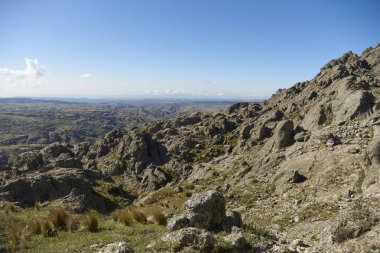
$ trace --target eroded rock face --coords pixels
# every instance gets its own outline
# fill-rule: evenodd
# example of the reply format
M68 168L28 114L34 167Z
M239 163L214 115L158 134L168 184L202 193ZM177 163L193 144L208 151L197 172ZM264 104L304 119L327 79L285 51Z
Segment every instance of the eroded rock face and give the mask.
M5 181L0 187L0 199L6 201L17 202L20 206L29 207L33 206L38 201L42 203L49 201L49 202L59 200L75 212L82 212L87 208L91 208L99 211L104 212L112 207L110 202L106 199L93 191L92 184L93 180L98 180L102 178L98 172L90 171L79 171L75 169L53 169L43 173L25 175Z

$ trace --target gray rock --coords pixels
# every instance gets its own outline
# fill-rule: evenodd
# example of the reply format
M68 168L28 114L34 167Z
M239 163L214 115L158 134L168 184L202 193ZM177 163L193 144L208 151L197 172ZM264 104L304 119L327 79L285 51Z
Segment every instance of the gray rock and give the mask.
M369 157L377 164L380 164L380 137L376 137L378 138L374 138L369 144L368 149L369 153Z
M116 243L112 243L105 246L98 251L98 253L134 253L134 251L130 248L128 246L126 242L114 242Z
M5 181L5 183L0 185L0 200L15 202L17 202L23 207L31 207L38 201L42 202L60 201L61 203L66 205L75 212L82 212L87 208L91 208L103 212L107 211L111 205L110 201L93 190L91 181L99 180L102 176L100 173L92 171L85 171L83 170L64 168L52 169L43 173L33 173L26 175L22 175Z
M191 197L184 205L186 215L189 219L192 226L209 230L216 230L221 229L226 216L225 215L226 211L225 206L225 200L223 196L219 191L211 190L204 193L197 194Z
M171 232L164 236L163 241L169 242L171 244L176 246L176 250L180 250L186 247L196 247L199 251L211 250L215 243L215 239L210 232L203 232L199 229L191 227L187 227L189 228L184 228Z
M311 136L311 139L318 144L324 144L331 139L334 139L334 135L330 132L325 130L316 130L318 131L314 131Z
M185 216L178 216L173 218L172 218L168 223L167 227L169 231L174 231L182 228L189 227L190 225L190 220Z
M225 223L224 228L225 226L224 230L230 231L232 228L233 227L241 228L243 224L242 220L241 215L239 212L235 211L227 210L226 215L226 216L225 220L224 225Z
M277 126L276 126L274 134L274 139L276 144L275 144L277 148L282 148L286 147L290 145L292 140L292 134L294 125L292 121L288 120L280 122Z
M303 142L307 141L310 137L306 132L301 132L294 135L294 140L298 142Z
M299 173L296 169L295 171L291 172L291 174L288 180L289 183L301 183L307 180L307 178Z
M256 130L253 131L252 135L253 139L258 140L258 141L263 139L265 138L267 134L267 130L265 124L261 124L263 125L259 125Z
M243 140L244 139L249 139L251 136L251 131L254 127L254 124L248 124L246 125L242 128L242 129L240 134Z
M228 252L235 253L244 252L247 248L249 244L248 243L242 232L237 232L239 233L232 233L222 238L225 241L229 244Z

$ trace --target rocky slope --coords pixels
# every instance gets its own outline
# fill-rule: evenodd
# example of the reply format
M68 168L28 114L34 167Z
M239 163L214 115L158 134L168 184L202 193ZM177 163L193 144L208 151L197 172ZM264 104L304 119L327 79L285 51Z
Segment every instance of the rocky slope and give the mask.
M240 103L230 106L222 113L196 113L167 120L145 124L127 131L114 130L92 145L80 144L73 146L65 144L51 144L41 151L22 154L11 169L3 171L0 183L0 200L16 202L23 207L32 205L35 201L64 203L74 211L80 212L87 208L92 208L105 213L119 205L137 204L144 205L150 204L155 193L167 188L172 188L179 192L184 186L193 185L195 192L203 192L212 189L224 194L222 205L214 202L213 209L227 208L241 213L244 223L262 227L267 237L265 242L256 241L242 251L279 252L378 252L380 248L380 45L363 51L361 56L349 52L325 65L313 80L299 83L288 89L280 90L264 103ZM179 220L179 232L172 232L164 238L204 240L208 243L208 235L203 230L208 228L184 216ZM95 186L102 182L113 185L108 191L113 201L96 191ZM176 215L181 212L164 199L168 215ZM172 221L168 229L172 230L177 221ZM185 209L192 209L192 203L187 203ZM221 219L227 219L222 209ZM183 247L192 247L192 243L186 243ZM212 217L218 214L210 212Z
M32 150L38 150L49 144L56 142L65 142L70 143L87 142L92 143L98 138L103 136L108 132L116 128L127 129L145 123L176 116L185 113L204 110L211 111L218 111L234 103L231 101L216 101L212 102L189 100L185 101L177 100L132 100L128 101L108 100L104 101L90 100L63 101L57 100L44 100L21 98L0 98L0 169L5 166L11 164L16 156L24 152Z

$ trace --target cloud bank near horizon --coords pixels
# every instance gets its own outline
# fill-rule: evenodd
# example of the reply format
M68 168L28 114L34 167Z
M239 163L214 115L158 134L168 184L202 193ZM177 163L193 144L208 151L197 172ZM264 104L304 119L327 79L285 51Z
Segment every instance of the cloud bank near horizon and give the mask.
M37 59L34 59L24 58L25 63L27 67L23 70L17 70L6 68L0 68L0 76L4 77L6 81L11 83L11 84L16 86L21 84L24 85L34 86L40 83L44 78L46 74L45 67L41 64L39 63Z

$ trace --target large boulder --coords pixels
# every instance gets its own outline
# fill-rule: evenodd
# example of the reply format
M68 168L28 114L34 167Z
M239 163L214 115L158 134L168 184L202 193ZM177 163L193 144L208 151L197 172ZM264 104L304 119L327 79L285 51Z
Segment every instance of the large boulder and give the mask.
M292 121L290 120L285 120L287 121L283 121L278 124L275 129L274 136L275 144L277 148L282 148L286 147L290 145L292 141L292 136L294 125Z
M211 190L204 193L196 194L185 203L184 206L186 214L192 226L209 230L216 230L221 229L226 217L225 199L219 191Z
M242 227L242 219L240 213L234 211L226 210L224 197L219 191L211 190L206 192L193 195L184 205L185 213L184 215L173 217L168 223L167 227L169 231L177 230L186 227L194 227L211 231L221 231L221 230L229 232L232 227Z

